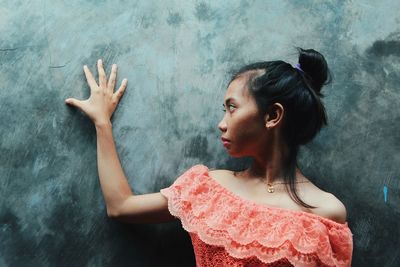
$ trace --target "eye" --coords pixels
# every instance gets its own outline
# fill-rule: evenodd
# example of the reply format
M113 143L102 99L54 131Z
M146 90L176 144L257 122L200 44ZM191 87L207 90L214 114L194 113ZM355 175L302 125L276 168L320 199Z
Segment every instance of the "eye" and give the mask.
M231 110L230 107L234 107L234 105L230 104L229 106L228 104L229 110ZM226 109L223 109L223 112L226 112Z

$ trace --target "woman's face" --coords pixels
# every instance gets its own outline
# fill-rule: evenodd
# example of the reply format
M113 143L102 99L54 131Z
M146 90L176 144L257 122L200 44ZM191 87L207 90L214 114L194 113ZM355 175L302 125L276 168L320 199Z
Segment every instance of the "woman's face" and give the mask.
M236 157L252 156L263 150L263 144L265 137L266 129L264 119L259 113L256 103L246 86L248 75L242 75L231 82L228 87L224 100L224 116L218 125L218 127L222 132L222 137L230 141L224 144L227 149L229 154Z

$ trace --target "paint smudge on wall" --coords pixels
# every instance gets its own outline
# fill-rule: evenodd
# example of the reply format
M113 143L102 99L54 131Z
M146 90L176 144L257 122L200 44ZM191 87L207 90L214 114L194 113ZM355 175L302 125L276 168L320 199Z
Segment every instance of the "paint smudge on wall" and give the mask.
M383 190L384 196L384 200L386 204L387 201L388 193L388 189L386 185L385 184Z

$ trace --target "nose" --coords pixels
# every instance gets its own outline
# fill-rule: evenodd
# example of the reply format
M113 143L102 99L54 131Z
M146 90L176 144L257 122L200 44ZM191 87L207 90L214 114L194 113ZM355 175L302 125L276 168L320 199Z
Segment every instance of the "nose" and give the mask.
M225 132L227 127L226 128L226 124L224 120L225 119L223 119L219 122L218 127L222 132Z

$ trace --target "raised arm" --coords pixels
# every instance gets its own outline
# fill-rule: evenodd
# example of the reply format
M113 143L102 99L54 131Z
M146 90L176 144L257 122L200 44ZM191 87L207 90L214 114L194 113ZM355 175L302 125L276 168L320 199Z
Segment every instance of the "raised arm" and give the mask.
M111 117L116 108L118 103L124 92L128 81L124 79L119 89L114 93L115 84L117 72L117 65L113 64L110 77L108 81L103 67L102 60L98 60L99 85L95 80L92 74L85 64L84 70L91 92L90 97L86 100L79 100L72 98L65 99L65 103L78 108L86 114L94 123L96 128L97 142L97 159L100 184L106 204L108 216L124 222L135 223L154 223L170 221L176 219L169 212L167 206L167 199L160 193L156 193L140 195L134 195L130 187L120 163L113 138L112 131Z
M100 183L107 209L107 213L109 216L113 216L125 200L133 194L129 184L121 166L117 153L114 140L113 139L111 122L101 124L96 124L97 148L97 161Z
M111 123L96 125L97 141L97 151L98 169L101 186L106 203L108 216L123 222L130 223L156 223L167 222L176 219L168 211L167 200L160 192L156 193L137 195L133 194L127 180L120 163L113 138Z

